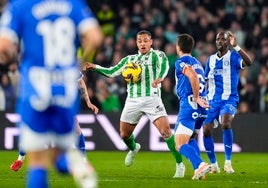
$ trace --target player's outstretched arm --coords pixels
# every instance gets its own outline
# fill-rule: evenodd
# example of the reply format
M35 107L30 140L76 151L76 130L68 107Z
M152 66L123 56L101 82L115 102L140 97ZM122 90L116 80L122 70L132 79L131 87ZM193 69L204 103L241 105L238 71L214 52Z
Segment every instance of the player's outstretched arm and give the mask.
M96 66L94 63L89 62L85 62L82 68L83 72L84 71L88 69L91 70L95 70Z
M88 108L92 110L94 114L97 114L99 110L95 105L91 103L90 99L88 94L86 85L82 77L79 81L79 86L81 93L81 94L85 101L88 107Z

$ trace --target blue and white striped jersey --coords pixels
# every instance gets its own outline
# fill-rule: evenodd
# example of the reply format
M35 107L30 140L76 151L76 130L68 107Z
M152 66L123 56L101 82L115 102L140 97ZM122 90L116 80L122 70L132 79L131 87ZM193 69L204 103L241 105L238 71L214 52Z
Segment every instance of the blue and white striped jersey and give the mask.
M224 56L220 57L218 57L217 53L214 54L208 57L206 64L205 72L205 76L208 81L208 99L211 100L227 100L231 99L237 101L238 103L239 98L238 89L237 89L239 78L239 73L242 68L243 68L242 63L242 59L240 55L235 50L231 51L229 50Z

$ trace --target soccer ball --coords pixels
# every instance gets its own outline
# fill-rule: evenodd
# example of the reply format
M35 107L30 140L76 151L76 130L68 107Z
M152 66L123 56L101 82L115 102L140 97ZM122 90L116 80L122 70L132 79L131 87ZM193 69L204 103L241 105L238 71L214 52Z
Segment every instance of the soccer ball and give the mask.
M127 83L135 83L139 81L140 79L142 70L140 65L136 63L131 62L131 63L126 64L124 68L123 67L122 75L124 79Z

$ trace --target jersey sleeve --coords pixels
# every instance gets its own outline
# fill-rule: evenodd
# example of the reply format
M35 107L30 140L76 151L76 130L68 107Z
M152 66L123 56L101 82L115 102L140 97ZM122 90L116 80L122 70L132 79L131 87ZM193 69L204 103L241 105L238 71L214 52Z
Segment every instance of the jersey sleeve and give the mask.
M242 58L239 53L234 50L233 49L231 56L231 62L235 62L234 65L237 70L243 69L244 68L242 64L243 61Z
M189 64L186 64L184 61L178 60L175 62L175 69L177 73L179 73L183 74L183 71L186 66L189 66Z
M95 71L107 77L114 77L120 75L123 69L125 64L127 64L129 58L127 57L129 56L126 57L122 59L114 66L108 67L108 68L100 66L101 65L96 65Z
M205 67L204 76L207 81L208 77L208 76L210 69L209 63L210 57L208 57L206 62Z
M158 77L159 78L160 78L164 79L168 73L169 69L169 64L168 59L165 53L161 51L158 51L158 56L160 64L160 71Z

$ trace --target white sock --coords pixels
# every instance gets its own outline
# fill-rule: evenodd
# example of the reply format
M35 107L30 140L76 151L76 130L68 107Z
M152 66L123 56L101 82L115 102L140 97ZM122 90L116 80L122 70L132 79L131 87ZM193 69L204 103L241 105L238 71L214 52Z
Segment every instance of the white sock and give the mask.
M19 155L18 158L18 160L24 161L25 160L25 156Z

